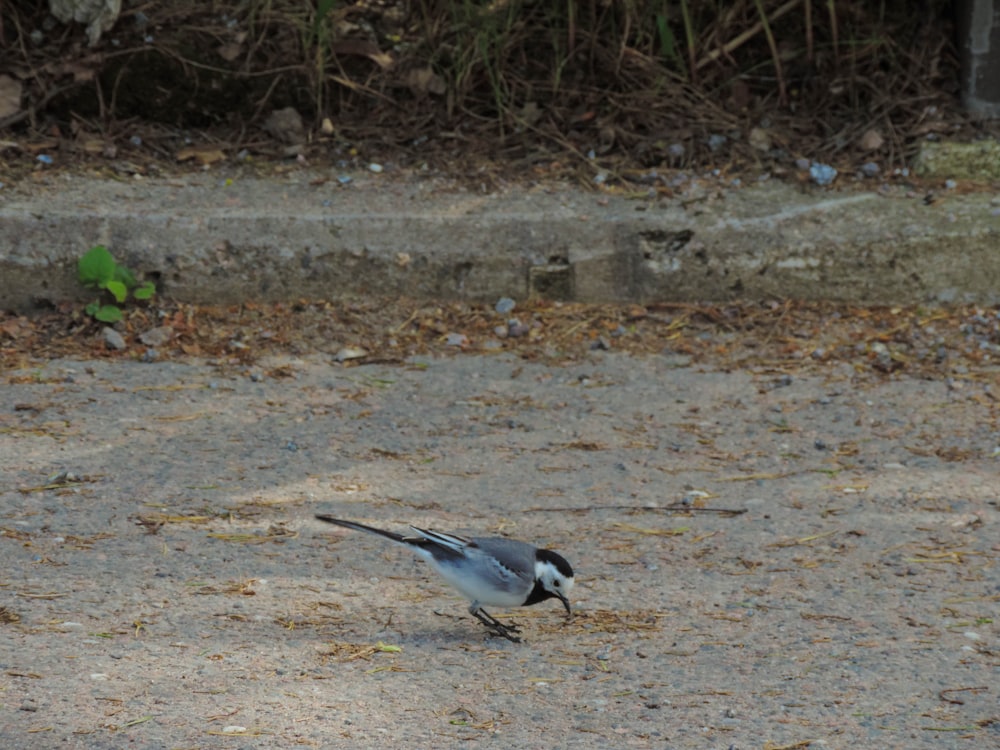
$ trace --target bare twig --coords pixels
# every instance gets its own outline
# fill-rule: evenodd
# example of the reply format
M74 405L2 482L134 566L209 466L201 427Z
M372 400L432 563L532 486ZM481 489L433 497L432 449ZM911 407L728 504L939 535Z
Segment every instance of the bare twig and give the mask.
M711 51L697 63L696 69L701 69L725 55L729 55L763 30L767 19L766 15L762 14L757 22L722 46ZM802 2L802 0L790 0L777 9L770 16L771 21L775 21L789 12Z
M556 507L551 506L528 508L526 512L571 512L575 513L605 510L620 510L640 512L663 512L686 513L694 512L713 513L728 515L741 515L747 512L746 508L735 509L695 507L681 503L668 506L631 505L602 505L574 507L570 506Z

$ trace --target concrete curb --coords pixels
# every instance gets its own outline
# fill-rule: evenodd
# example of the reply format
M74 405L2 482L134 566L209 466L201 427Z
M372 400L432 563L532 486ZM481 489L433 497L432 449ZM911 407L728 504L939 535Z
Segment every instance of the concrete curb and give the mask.
M76 260L93 244L106 244L118 260L158 284L162 293L176 300L197 303L324 298L361 294L484 300L533 296L580 301L715 300L776 297L882 303L960 300L988 304L1000 301L1000 212L989 194L944 194L930 204L905 193L804 191L788 184L766 184L727 192L695 191L677 198L635 199L599 193L531 188L505 194L479 195L425 181L363 176L346 186L299 171L289 176L266 180L200 175L122 183L57 174L46 185L8 186L0 194L0 308L25 311L40 302L88 299L76 282Z

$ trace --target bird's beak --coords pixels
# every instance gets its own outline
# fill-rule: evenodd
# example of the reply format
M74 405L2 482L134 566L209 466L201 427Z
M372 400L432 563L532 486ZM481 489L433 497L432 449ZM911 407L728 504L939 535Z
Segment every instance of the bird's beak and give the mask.
M571 608L568 600L566 596L559 593L555 595L560 599L564 606L567 612L568 616L572 616Z

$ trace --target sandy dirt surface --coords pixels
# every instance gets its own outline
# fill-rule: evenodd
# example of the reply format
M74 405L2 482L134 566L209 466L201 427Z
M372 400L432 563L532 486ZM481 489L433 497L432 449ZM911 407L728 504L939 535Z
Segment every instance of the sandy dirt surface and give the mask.
M503 355L412 360L406 365L345 367L323 357L271 359L243 369L205 362L53 361L40 368L5 372L0 407L0 746L23 748L519 747L524 748L980 748L1000 746L1000 547L998 391L994 373L937 381L892 377L857 379L851 366L832 364L826 375L714 370L668 356L631 357L597 352L588 360L565 366L534 364ZM495 615L523 626L524 644L492 638L466 613L466 603L407 549L312 520L317 511L404 531L410 523L451 531L509 535L558 549L578 571L572 621L556 601ZM666 510L687 501L699 511ZM746 509L739 516L706 509Z

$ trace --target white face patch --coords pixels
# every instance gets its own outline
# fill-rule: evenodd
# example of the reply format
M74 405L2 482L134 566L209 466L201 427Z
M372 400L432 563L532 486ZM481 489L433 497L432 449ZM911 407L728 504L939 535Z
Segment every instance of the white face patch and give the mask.
M561 597L567 597L572 589L574 582L573 577L567 577L561 574L552 562L545 560L538 560L535 564L535 577L542 585L546 590Z

